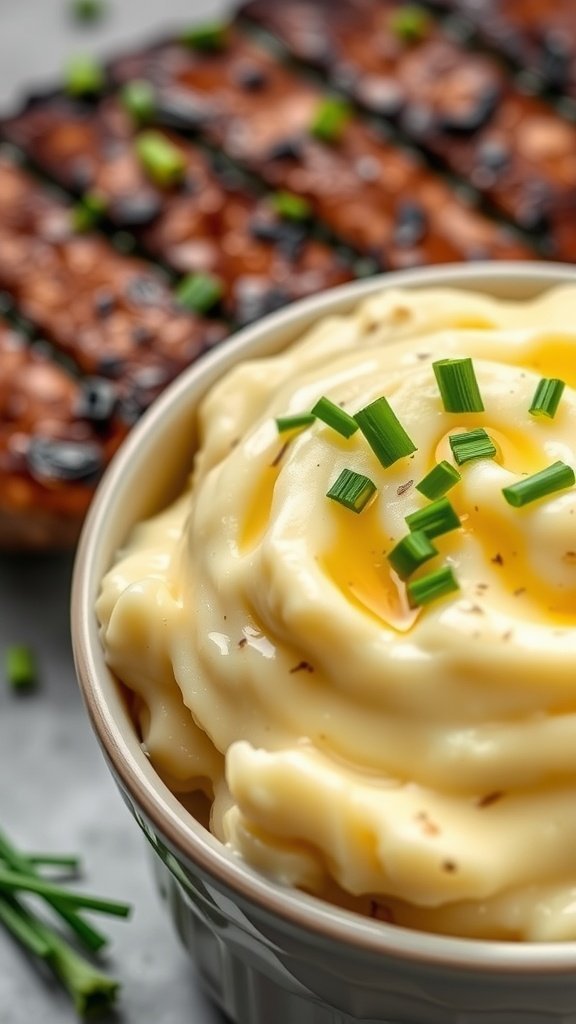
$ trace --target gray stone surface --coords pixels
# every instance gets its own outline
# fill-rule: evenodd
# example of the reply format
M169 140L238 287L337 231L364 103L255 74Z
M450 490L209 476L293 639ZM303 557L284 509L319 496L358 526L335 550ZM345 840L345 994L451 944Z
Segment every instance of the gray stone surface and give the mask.
M85 886L93 891L130 901L135 906L131 921L103 922L112 939L106 965L123 983L118 1013L105 1024L217 1024L222 1020L201 994L193 965L180 948L153 888L146 846L117 793L85 718L74 676L68 629L68 604L71 558L0 555L0 664L7 645L18 641L35 647L42 677L37 693L17 697L0 681L0 824L23 848L80 852L85 862ZM109 0L109 17L99 28L80 28L69 21L66 0L0 0L0 105L7 106L29 86L51 81L68 53L92 50L103 54L204 13L218 10L212 0ZM73 1024L77 1018L62 990L34 966L0 929L0 1024Z

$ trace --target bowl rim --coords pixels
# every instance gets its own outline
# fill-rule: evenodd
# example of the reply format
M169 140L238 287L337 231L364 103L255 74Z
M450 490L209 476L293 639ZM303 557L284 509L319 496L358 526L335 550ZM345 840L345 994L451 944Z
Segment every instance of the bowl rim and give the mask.
M501 974L535 971L543 975L573 971L576 966L576 942L523 943L453 937L417 931L368 919L297 890L280 885L253 870L193 819L155 772L138 744L135 749L109 706L97 663L98 646L93 604L94 568L114 502L114 492L132 455L163 420L168 407L182 402L194 381L209 384L240 358L258 356L260 348L278 331L353 307L358 302L387 288L460 287L486 291L490 281L524 284L545 290L557 284L576 283L576 267L561 263L503 262L441 265L388 273L342 285L294 303L237 332L234 337L207 354L181 374L153 404L130 433L108 467L94 497L81 534L74 566L71 595L71 624L73 653L82 696L95 732L112 771L169 847L225 891L258 908L264 916L280 919L319 941L331 941L355 951L447 968ZM111 673L107 673L107 685L113 685Z

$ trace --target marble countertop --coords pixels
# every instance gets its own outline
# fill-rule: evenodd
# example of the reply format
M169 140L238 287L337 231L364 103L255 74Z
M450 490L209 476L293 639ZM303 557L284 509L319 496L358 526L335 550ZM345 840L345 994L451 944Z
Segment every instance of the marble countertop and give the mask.
M35 648L40 668L39 688L28 695L13 695L0 678L0 824L21 848L80 852L85 865L84 885L91 891L131 902L135 908L130 922L105 920L105 928L113 938L104 965L123 983L117 1014L99 1020L106 1024L221 1024L222 1020L201 993L192 963L180 948L153 887L146 845L117 791L90 730L77 688L70 649L68 605L72 558L60 556L28 556L0 554L0 664L8 645L20 642ZM67 0L0 0L0 105L6 110L26 89L55 80L67 53L92 51L104 54L200 15L218 12L213 0L108 0L109 15L100 27L76 27L67 16ZM78 1019L68 999L51 975L39 972L18 946L0 930L0 1024L74 1024Z

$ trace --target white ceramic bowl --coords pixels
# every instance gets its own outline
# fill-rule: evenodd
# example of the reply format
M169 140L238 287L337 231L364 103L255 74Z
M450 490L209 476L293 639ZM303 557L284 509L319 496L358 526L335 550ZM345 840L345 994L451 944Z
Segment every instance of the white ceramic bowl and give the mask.
M233 364L245 358L278 352L320 317L350 310L359 300L383 288L449 286L473 289L504 298L529 298L557 283L576 280L576 268L538 263L513 264L495 263L437 267L392 274L348 285L298 303L251 326L180 376L137 425L106 473L87 518L77 556L72 599L72 633L78 675L92 723L124 799L157 854L157 876L181 936L194 959L205 987L233 1022L246 1024L344 1024L355 1020L387 1024L576 1024L576 943L524 944L456 939L420 933L363 918L302 893L282 888L254 872L195 821L163 784L142 751L114 678L107 668L99 642L94 607L100 581L132 525L159 508L179 491L192 460L196 404L207 388Z

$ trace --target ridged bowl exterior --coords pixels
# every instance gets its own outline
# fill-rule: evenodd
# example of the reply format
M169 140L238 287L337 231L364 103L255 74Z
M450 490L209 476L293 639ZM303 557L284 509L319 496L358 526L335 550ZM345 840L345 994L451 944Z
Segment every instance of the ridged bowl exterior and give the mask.
M87 519L77 557L72 596L72 636L78 675L89 715L124 799L153 848L156 878L178 931L195 964L205 988L234 1024L472 1024L576 1024L576 943L528 944L485 942L431 936L364 919L306 895L280 887L252 871L196 822L162 783L142 752L117 684L106 667L99 641L94 605L100 581L131 525L176 493L192 446L195 406L205 389L239 358L276 352L321 316L351 309L360 299L387 285L414 287L445 286L468 287L509 298L527 298L557 282L576 281L575 268L527 263L430 268L357 283L297 304L253 326L179 378L137 426L107 472Z

